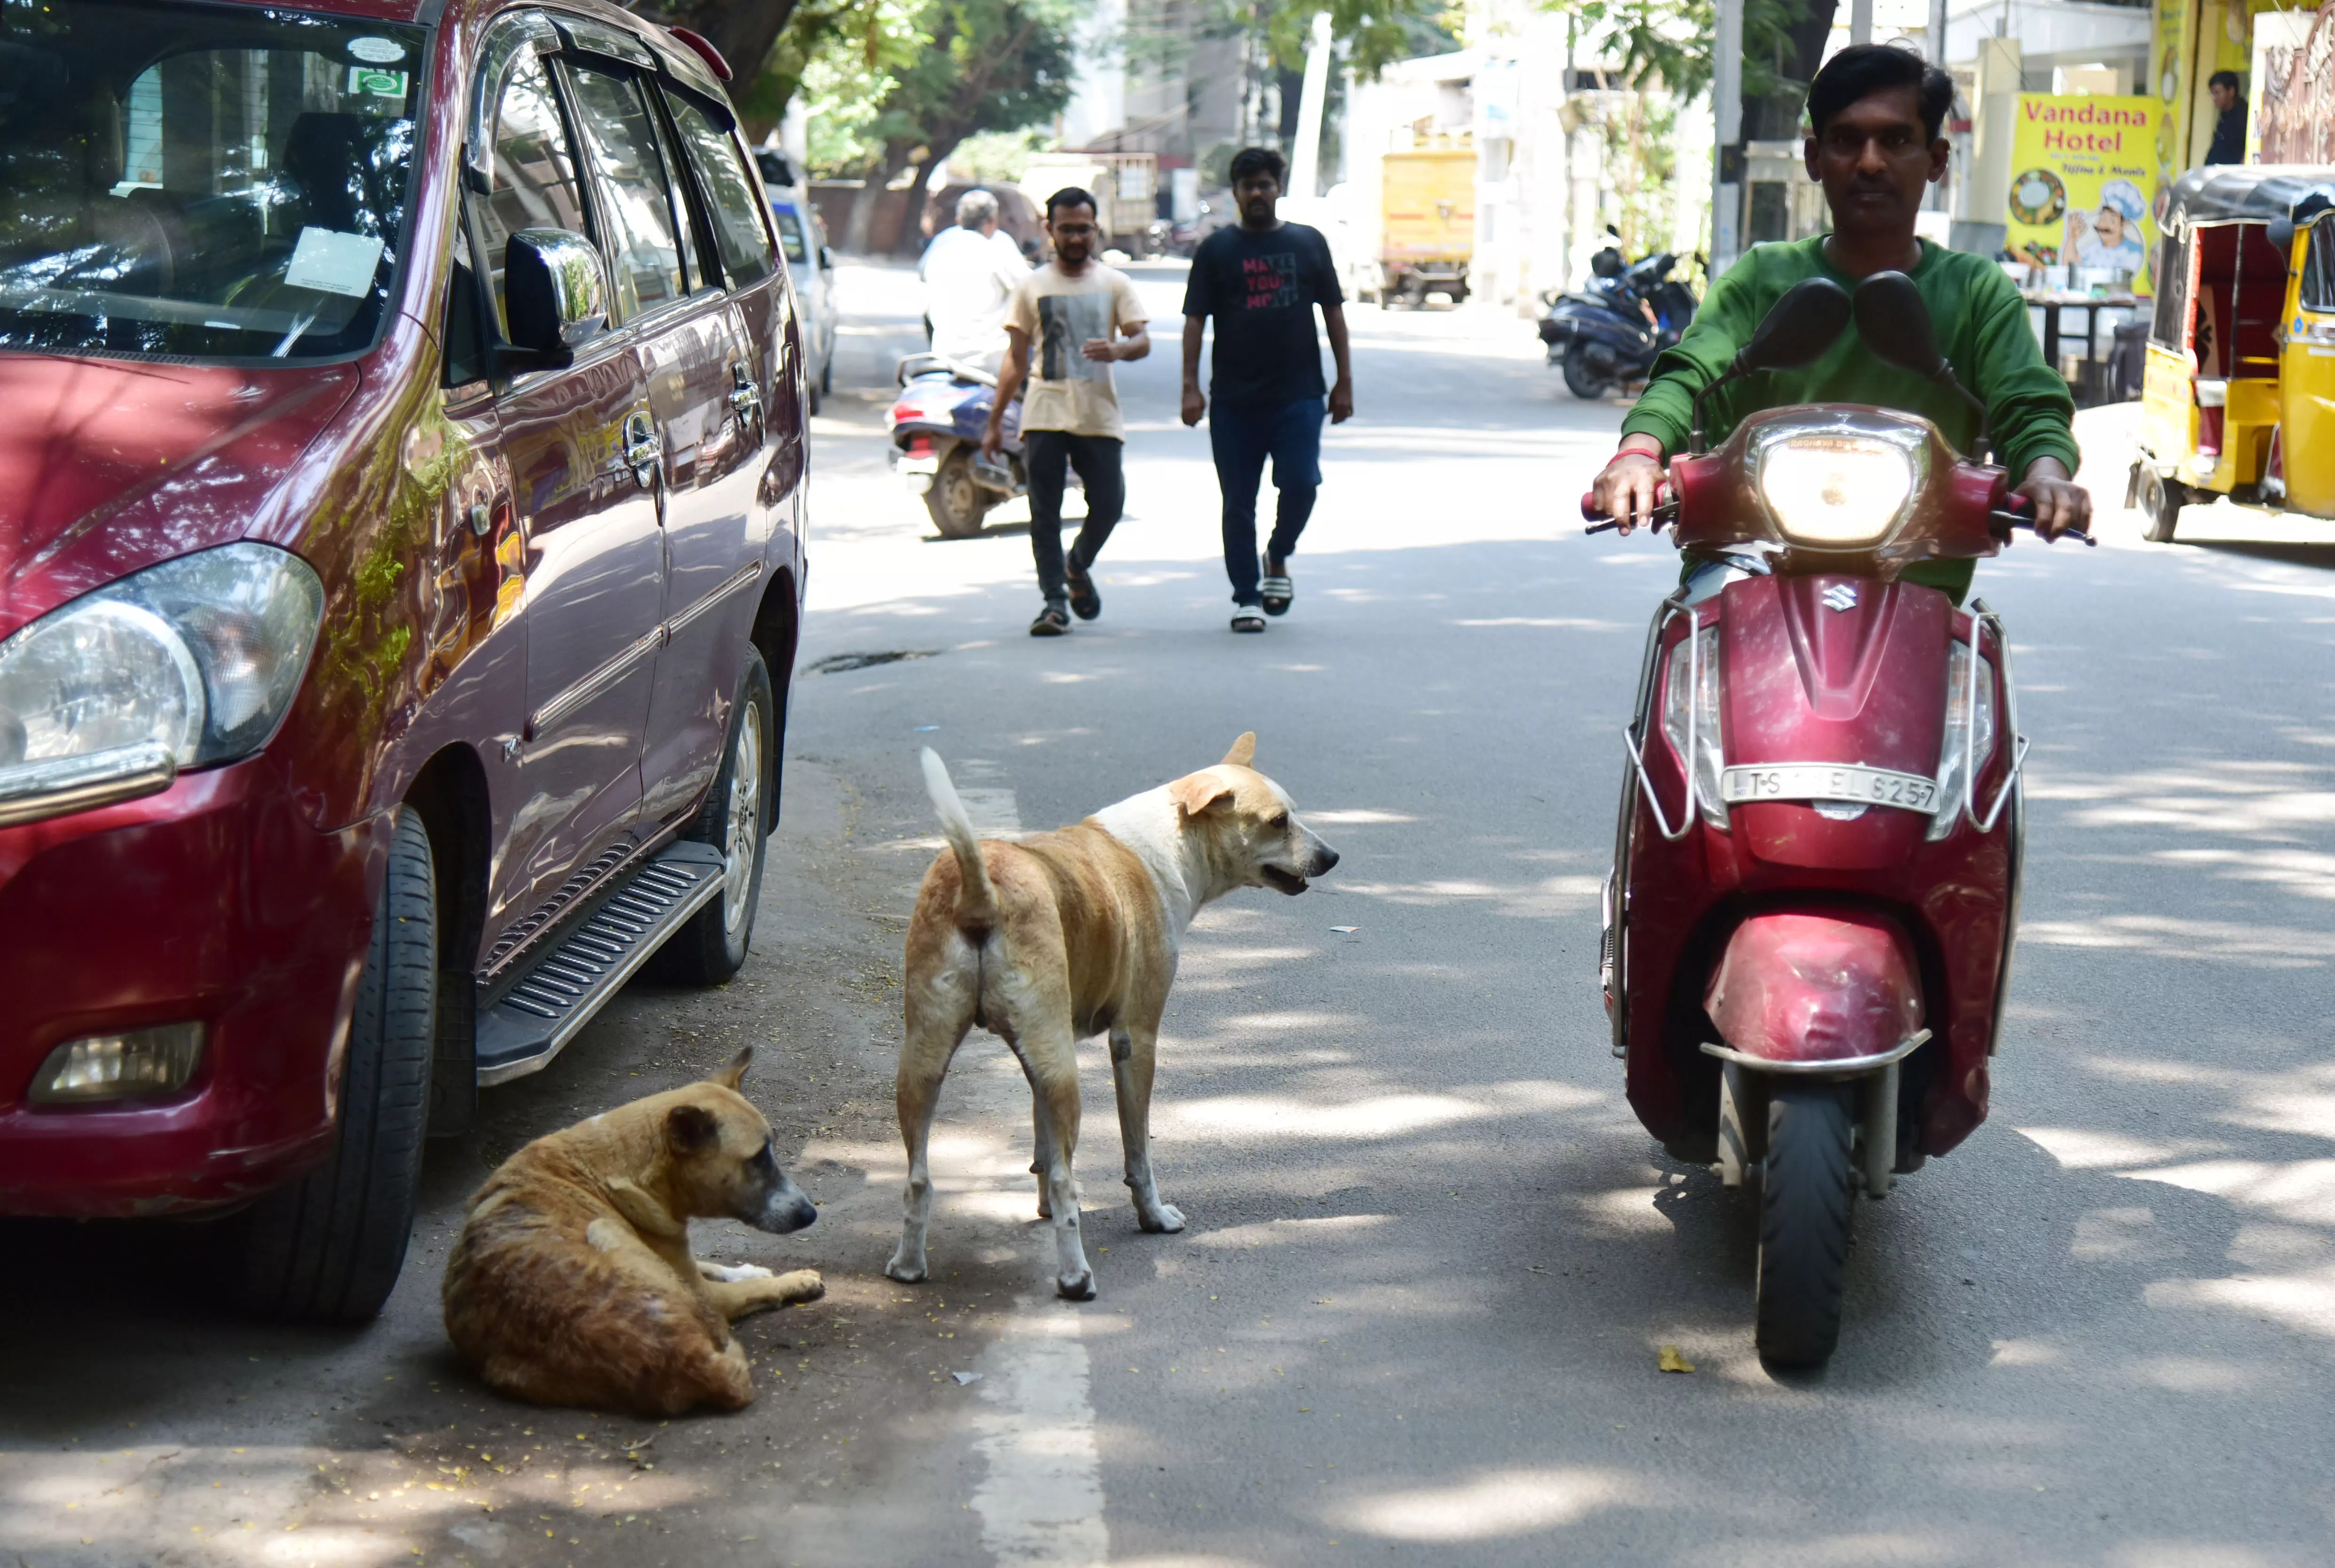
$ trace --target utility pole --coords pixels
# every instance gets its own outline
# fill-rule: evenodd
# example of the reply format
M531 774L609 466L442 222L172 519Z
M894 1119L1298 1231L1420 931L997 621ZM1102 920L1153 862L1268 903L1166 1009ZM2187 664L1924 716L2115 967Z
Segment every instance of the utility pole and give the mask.
M1873 40L1873 0L1852 0L1850 25L1850 44L1855 45L1869 44Z
M1718 0L1716 56L1713 94L1715 160L1713 188L1711 276L1724 271L1739 256L1743 183L1741 76L1744 0Z

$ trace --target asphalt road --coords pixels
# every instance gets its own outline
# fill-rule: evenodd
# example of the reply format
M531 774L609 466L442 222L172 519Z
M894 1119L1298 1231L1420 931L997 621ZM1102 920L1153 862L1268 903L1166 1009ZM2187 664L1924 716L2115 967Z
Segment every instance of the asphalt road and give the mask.
M1261 638L1230 635L1205 439L1176 423L1173 346L1123 372L1130 514L1098 570L1104 616L1052 643L1023 635L1037 602L1017 506L993 538L944 543L883 469L887 357L914 344L916 296L898 274L853 267L838 393L816 428L813 603L787 740L787 801L750 967L721 992L629 992L545 1075L489 1093L480 1137L432 1153L426 1219L392 1310L368 1331L331 1336L237 1324L199 1303L199 1232L0 1226L0 1542L28 1568L89 1563L792 1563L1237 1568L1342 1563L2307 1564L2335 1554L2335 1076L2324 1021L2335 934L2335 533L2316 541L2146 546L2119 512L2098 551L2021 545L1980 579L2012 628L2031 754L2025 921L1989 1124L1859 1215L1844 1345L1822 1375L1772 1377L1750 1347L1752 1218L1744 1197L1662 1156L1628 1113L1594 989L1597 898L1644 618L1676 568L1662 543L1581 538L1572 510L1621 413L1570 399L1519 322L1489 310L1356 315L1359 417L1328 439L1323 502L1295 566L1298 605ZM934 1281L911 1290L884 1281L903 1168L888 1108L900 934L934 833L914 754L932 743L993 829L1050 827L1216 759L1242 730L1344 862L1304 897L1239 894L1197 923L1162 1040L1154 1157L1184 1234L1140 1234L1120 1184L1107 1066L1092 1052L1080 1165L1098 1301L1055 1303L1028 1174L1028 1098L1000 1044L977 1033L957 1060L935 1148ZM527 1137L706 1070L743 1041L760 1053L751 1079L823 1215L798 1237L701 1225L703 1254L827 1271L827 1302L742 1324L762 1395L742 1416L656 1424L507 1405L468 1382L437 1328L438 1266L470 1186ZM2101 500L2122 498L2114 411L2085 421ZM1139 286L1172 330L1178 276L1147 268Z

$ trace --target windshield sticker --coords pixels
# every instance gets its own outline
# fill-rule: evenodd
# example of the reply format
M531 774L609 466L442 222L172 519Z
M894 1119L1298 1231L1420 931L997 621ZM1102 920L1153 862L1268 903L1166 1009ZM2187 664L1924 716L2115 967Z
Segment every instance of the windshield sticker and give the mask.
M349 41L346 45L347 53L356 60L375 64L391 63L404 58L406 52L404 46L392 40L376 36L361 36Z
M407 73L359 65L350 67L345 92L351 95L402 99L407 95L409 77Z
M370 295L384 244L381 237L304 227L285 275L286 285L359 298Z

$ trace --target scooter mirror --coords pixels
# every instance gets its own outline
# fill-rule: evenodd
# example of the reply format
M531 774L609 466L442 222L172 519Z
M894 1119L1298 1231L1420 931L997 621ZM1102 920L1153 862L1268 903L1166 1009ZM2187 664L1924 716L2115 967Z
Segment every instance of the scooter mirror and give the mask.
M1929 380L1938 379L1944 367L1926 305L1913 281L1902 272L1891 270L1870 275L1859 285L1854 298L1854 317L1865 345L1875 357Z
M1737 357L1736 367L1739 372L1800 367L1813 362L1829 349L1848 325L1853 305L1847 292L1826 278L1808 278L1790 288L1772 307Z

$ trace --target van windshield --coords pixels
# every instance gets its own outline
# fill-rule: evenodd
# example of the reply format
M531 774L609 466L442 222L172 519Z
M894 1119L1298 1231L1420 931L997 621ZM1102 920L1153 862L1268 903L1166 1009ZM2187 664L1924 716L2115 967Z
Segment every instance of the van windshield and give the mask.
M348 353L369 346L377 332L403 239L424 34L413 27L241 5L121 4L113 0L0 0L0 350L55 353L299 361Z

